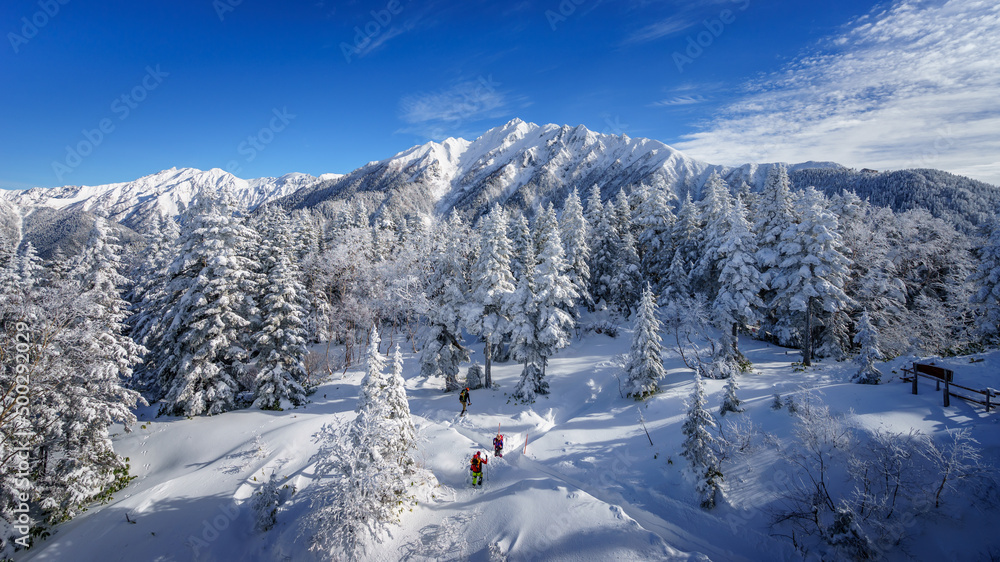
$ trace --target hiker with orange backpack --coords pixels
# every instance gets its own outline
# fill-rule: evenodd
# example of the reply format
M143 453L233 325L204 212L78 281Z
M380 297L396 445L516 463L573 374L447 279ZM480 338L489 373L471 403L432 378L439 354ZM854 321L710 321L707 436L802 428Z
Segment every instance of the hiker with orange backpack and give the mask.
M473 486L482 485L483 479L483 468L488 462L487 458L478 451L476 451L475 455L471 458L470 469L472 473L472 482Z
M460 416L465 416L466 412L467 405L471 405L471 400L469 394L470 389L467 387L461 391L459 396L462 406L462 410Z

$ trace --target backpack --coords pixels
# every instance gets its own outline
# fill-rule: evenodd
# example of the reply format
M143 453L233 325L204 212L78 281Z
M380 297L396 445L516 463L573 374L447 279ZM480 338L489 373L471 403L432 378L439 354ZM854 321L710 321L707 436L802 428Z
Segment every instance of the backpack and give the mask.
M471 468L472 472L480 472L481 470L481 459L478 457L473 457L471 463Z
M467 390L462 390L459 396L461 402L467 402L469 398L469 394Z
M503 447L503 436L498 436L494 438L493 442L494 448L497 448L502 449Z

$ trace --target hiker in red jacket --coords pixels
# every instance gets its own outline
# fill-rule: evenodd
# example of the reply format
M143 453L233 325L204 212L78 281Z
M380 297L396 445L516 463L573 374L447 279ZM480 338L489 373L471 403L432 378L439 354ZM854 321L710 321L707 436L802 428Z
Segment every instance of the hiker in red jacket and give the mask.
M488 460L477 451L471 460L470 469L472 473L473 486L481 485L483 481L483 473L482 475L483 466L487 464Z

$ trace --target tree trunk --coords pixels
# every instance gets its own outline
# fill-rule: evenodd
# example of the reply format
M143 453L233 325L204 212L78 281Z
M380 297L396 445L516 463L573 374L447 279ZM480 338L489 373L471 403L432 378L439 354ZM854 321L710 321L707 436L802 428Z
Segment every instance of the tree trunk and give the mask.
M806 323L803 344L803 357L802 366L811 366L812 344L811 338L812 322L812 304L815 297L810 297L807 302L806 313Z
M486 388L492 388L491 368L492 362L492 356L493 352L491 343L488 338L485 341L485 370L484 383Z

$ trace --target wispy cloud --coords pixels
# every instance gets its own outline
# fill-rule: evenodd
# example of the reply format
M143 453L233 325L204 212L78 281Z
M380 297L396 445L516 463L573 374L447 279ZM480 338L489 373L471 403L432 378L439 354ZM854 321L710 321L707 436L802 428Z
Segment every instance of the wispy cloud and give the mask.
M494 120L508 115L513 104L524 104L525 100L518 98L512 99L510 95L501 89L502 84L495 81L491 75L461 82L439 91L415 93L403 97L400 101L400 119L408 125L396 132L416 134L437 140L449 136L459 136L467 133L466 127L470 124L485 120Z
M652 106L657 107L667 107L698 104L708 101L707 98L700 95L683 95L661 100L653 103Z
M653 23L634 32L623 41L624 45L652 41L679 33L695 24L696 20L685 15L674 15L658 22Z
M880 168L934 167L1000 184L1000 67L995 60L1000 48L1000 4L974 0L954 0L932 4L918 0L901 0L888 9L879 9L850 23L842 34L828 39L820 53L800 57L775 74L746 84L744 97L725 107L703 130L686 136L676 147L698 158L714 162L835 160L846 165Z

